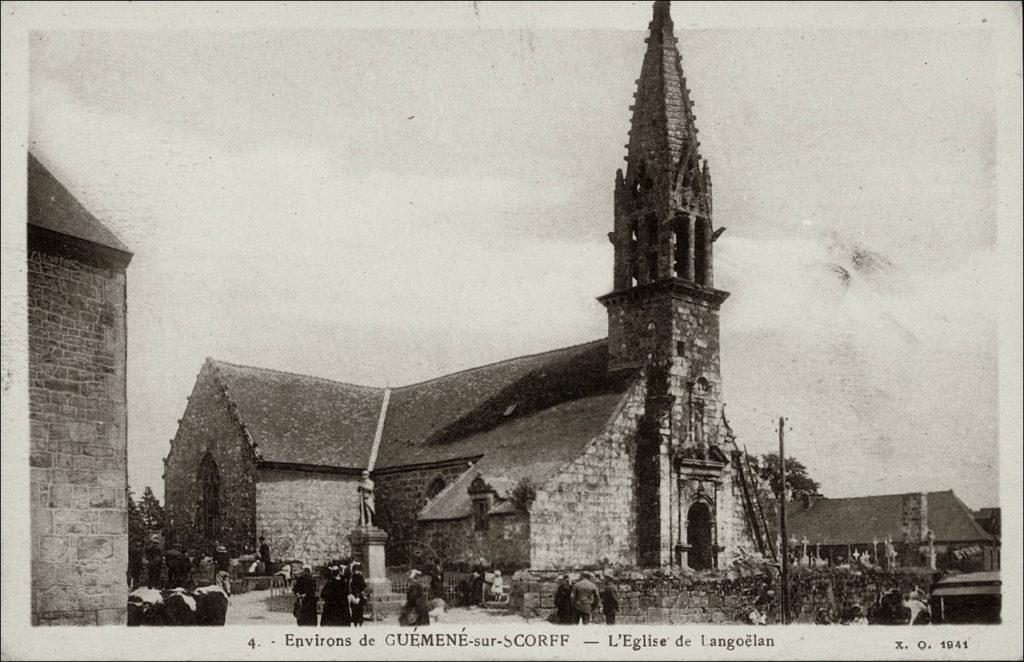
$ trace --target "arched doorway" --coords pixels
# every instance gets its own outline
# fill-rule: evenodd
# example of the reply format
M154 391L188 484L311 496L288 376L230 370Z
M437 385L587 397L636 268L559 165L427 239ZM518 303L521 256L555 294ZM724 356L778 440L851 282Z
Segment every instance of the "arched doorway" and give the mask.
M688 561L689 567L694 570L704 570L714 566L713 545L713 520L711 510L707 503L700 501L691 506L687 514L687 541L689 546Z
M207 453L200 464L199 475L200 480L199 527L204 539L208 544L219 540L221 533L221 523L220 482L219 469L211 454Z

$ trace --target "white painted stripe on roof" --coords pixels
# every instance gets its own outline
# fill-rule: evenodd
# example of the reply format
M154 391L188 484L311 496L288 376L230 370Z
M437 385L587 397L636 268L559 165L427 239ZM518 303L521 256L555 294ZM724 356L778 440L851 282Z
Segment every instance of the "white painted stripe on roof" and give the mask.
M368 463L367 471L373 471L377 457L382 437L386 414L388 407L391 391L390 387L385 387L382 402L381 409L378 420L370 457Z

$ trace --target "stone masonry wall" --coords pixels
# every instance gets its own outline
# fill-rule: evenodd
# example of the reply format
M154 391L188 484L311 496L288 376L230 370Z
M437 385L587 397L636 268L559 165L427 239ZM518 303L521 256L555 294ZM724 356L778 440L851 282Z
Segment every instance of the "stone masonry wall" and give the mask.
M387 562L390 566L407 563L408 547L399 543L418 539L417 515L429 499L428 489L435 478L440 477L450 485L456 478L469 469L468 463L461 461L395 471L375 471L372 476L375 485L378 526L389 534L386 548Z
M255 510L255 469L253 452L230 408L228 401L208 362L201 370L182 417L165 464L165 507L168 518L168 540L181 547L207 550L215 541L206 539L199 519L201 492L200 464L207 453L212 455L220 475L221 531L220 540L232 554L241 554L247 547L256 545Z
M31 602L32 624L105 624L125 622L127 594L126 431L127 424L125 379L126 323L125 272L29 248L28 267L30 454L32 576Z
M356 489L362 476L279 469L259 468L256 486L256 531L267 539L273 559L304 560L307 564L320 565L334 559L351 555L348 535L358 524L360 499Z
M677 441L685 446L696 445L698 435L702 435L706 444L720 444L725 440L721 422L723 401L720 365L720 342L719 313L716 307L696 297L686 297L676 294L664 303L674 308L671 341L673 356L670 372L671 392L675 397L673 411L673 428L679 431ZM690 402L699 402L703 407L704 415L703 426L699 431ZM690 386L700 380L707 383L705 388Z
M610 575L617 592L620 609L617 615L617 624L749 623L748 616L754 606L767 614L769 624L780 622L778 578L772 574L740 574L732 572L675 574L652 570L636 571L618 570ZM818 609L826 609L834 619L844 607L857 604L866 612L882 592L895 588L905 595L916 589L930 594L935 575L912 570L892 572L835 568L795 568L791 579L792 623L813 623ZM511 583L511 608L527 618L548 619L554 610L554 596L557 578L563 571L532 571L516 574ZM605 622L602 614L595 616L595 623ZM572 582L578 578L578 573L569 573Z
M417 540L427 544L449 563L472 564L484 558L492 566L506 571L526 567L530 565L530 520L525 514L490 515L487 530L476 530L473 516L455 520L420 522Z
M717 521L719 546L724 548L719 555L719 563L721 567L727 567L741 554L752 554L757 552L752 531L744 505L742 489L736 468L730 463L725 470L723 484L718 493Z
M641 381L631 388L623 406L603 433L588 446L584 453L540 489L530 509L530 563L533 568L587 567L602 563L633 564L636 560L635 537L637 518L635 506L635 460L637 424L644 411L645 389Z

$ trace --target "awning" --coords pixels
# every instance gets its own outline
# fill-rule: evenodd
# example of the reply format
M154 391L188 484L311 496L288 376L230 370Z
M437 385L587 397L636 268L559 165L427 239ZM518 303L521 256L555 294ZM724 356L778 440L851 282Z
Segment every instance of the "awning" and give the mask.
M931 595L933 597L943 597L973 595L1001 595L1001 585L977 585L975 586L939 586L934 589Z

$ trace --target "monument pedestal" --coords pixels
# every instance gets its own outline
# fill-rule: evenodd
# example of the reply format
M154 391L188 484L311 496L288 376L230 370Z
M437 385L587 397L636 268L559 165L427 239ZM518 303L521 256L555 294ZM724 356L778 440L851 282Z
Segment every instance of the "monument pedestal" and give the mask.
M385 531L372 526L355 528L349 536L353 559L362 563L370 598L370 608L375 621L384 621L397 614L402 604L402 596L393 593L391 583L386 576L385 553L385 543L388 537Z
M368 584L375 585L380 581L386 581L385 550L385 545L388 535L384 530L372 527L358 527L350 533L349 538L353 556L362 563L364 574L367 580Z

